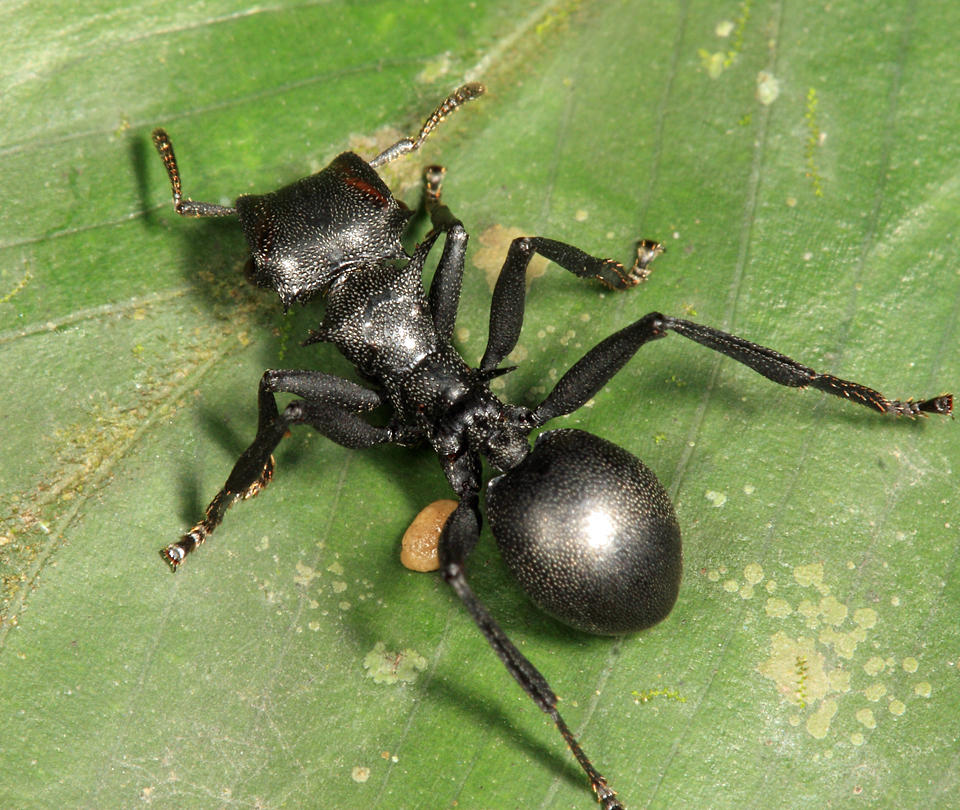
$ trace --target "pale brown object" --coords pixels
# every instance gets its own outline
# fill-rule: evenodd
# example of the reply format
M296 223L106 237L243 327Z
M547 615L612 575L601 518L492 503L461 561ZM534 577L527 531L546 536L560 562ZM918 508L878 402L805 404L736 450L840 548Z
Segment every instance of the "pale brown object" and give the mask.
M458 501L447 499L432 502L416 516L404 534L401 544L401 563L410 570L421 572L429 572L439 569L438 545L441 532L447 520L458 505Z

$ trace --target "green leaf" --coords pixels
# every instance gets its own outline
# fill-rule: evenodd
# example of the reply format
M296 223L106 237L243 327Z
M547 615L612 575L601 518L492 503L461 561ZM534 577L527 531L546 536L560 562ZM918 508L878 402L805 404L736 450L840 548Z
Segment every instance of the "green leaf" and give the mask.
M320 167L344 148L366 154L416 129L436 103L467 76L490 88L384 176L412 204L423 164L446 164L445 198L472 234L456 339L472 364L483 353L491 283L513 232L548 235L625 261L637 236L662 238L669 246L645 288L614 295L552 267L532 281L516 370L496 390L507 399L531 405L594 343L652 309L688 317L769 345L817 369L873 385L892 397L927 397L958 388L960 157L955 36L960 9L924 1L814 4L339 2L250 8L229 0L200 4L4 3L0 135L0 383L3 387L0 679L0 805L7 807L453 807L593 807L587 783L550 722L515 685L441 579L400 568L397 541L417 510L449 491L430 452L390 447L354 453L300 430L279 447L275 482L255 500L235 507L212 539L172 577L156 553L196 521L256 429L256 384L265 367L306 367L352 375L331 347L298 345L323 310L320 302L283 317L274 298L243 281L244 241L234 221L184 221L171 212L167 180L148 135L164 125L177 147L186 194L212 203L278 187ZM673 494L684 533L686 574L676 609L660 626L621 641L583 636L539 615L512 583L487 532L470 563L475 591L562 697L561 712L628 807L947 806L957 789L958 547L955 476L960 460L955 421L887 419L831 397L777 387L740 366L676 336L644 348L589 406L557 424L587 428L641 456ZM402 678L371 678L363 662L378 648L411 661Z

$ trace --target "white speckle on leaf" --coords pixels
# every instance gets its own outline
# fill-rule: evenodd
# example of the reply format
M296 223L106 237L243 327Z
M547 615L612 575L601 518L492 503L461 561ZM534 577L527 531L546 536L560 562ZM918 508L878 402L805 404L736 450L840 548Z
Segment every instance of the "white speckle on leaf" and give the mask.
M368 781L371 773L370 768L363 766L354 766L351 771L351 778L358 783L363 783Z
M709 490L705 492L705 498L715 507L721 507L726 503L727 497L725 493Z
M780 81L770 73L766 71L760 71L757 75L757 79L756 98L762 105L767 106L771 105L778 97L780 93Z

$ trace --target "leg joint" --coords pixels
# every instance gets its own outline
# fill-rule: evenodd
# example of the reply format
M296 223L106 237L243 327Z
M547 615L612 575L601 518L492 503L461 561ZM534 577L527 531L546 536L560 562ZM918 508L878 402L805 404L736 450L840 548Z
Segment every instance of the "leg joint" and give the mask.
M516 254L518 253L526 256L534 252L534 243L533 238L526 236L522 236L514 239L511 243L509 250L509 254Z

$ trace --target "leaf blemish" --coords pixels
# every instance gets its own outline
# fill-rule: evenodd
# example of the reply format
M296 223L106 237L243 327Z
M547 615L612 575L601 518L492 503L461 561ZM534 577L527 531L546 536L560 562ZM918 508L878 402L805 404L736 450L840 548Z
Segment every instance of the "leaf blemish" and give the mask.
M862 703L847 710L862 727L872 729L878 724L877 713L863 702L875 704L885 700L889 715L901 716L909 706L890 691L910 690L915 698L929 697L931 687L928 681L892 683L897 671L908 677L921 670L920 660L912 656L879 655L865 644L881 618L875 609L862 607L853 609L834 594L825 579L823 564L794 565L792 579L778 591L790 588L819 591L820 598L803 598L802 592L792 603L783 595L766 599L761 612L765 619L796 627L803 634L795 635L780 629L769 637L769 655L756 666L756 671L772 682L781 698L795 710L788 719L793 727L803 726L814 739L826 739L836 718L851 719L840 708L858 700ZM764 580L768 593L778 590L777 583L766 575L757 563L745 565L743 586L735 579L721 580L720 571L705 571L707 580L719 583L726 592L748 598L746 592ZM852 743L859 744L853 737L861 732L849 732ZM877 679L882 675L887 676L887 683ZM849 668L843 661L857 665ZM865 677L872 682L862 684Z
M408 683L414 682L427 667L427 660L414 650L408 648L398 652L388 651L384 642L377 642L372 649L363 659L363 666L368 677L381 684Z

